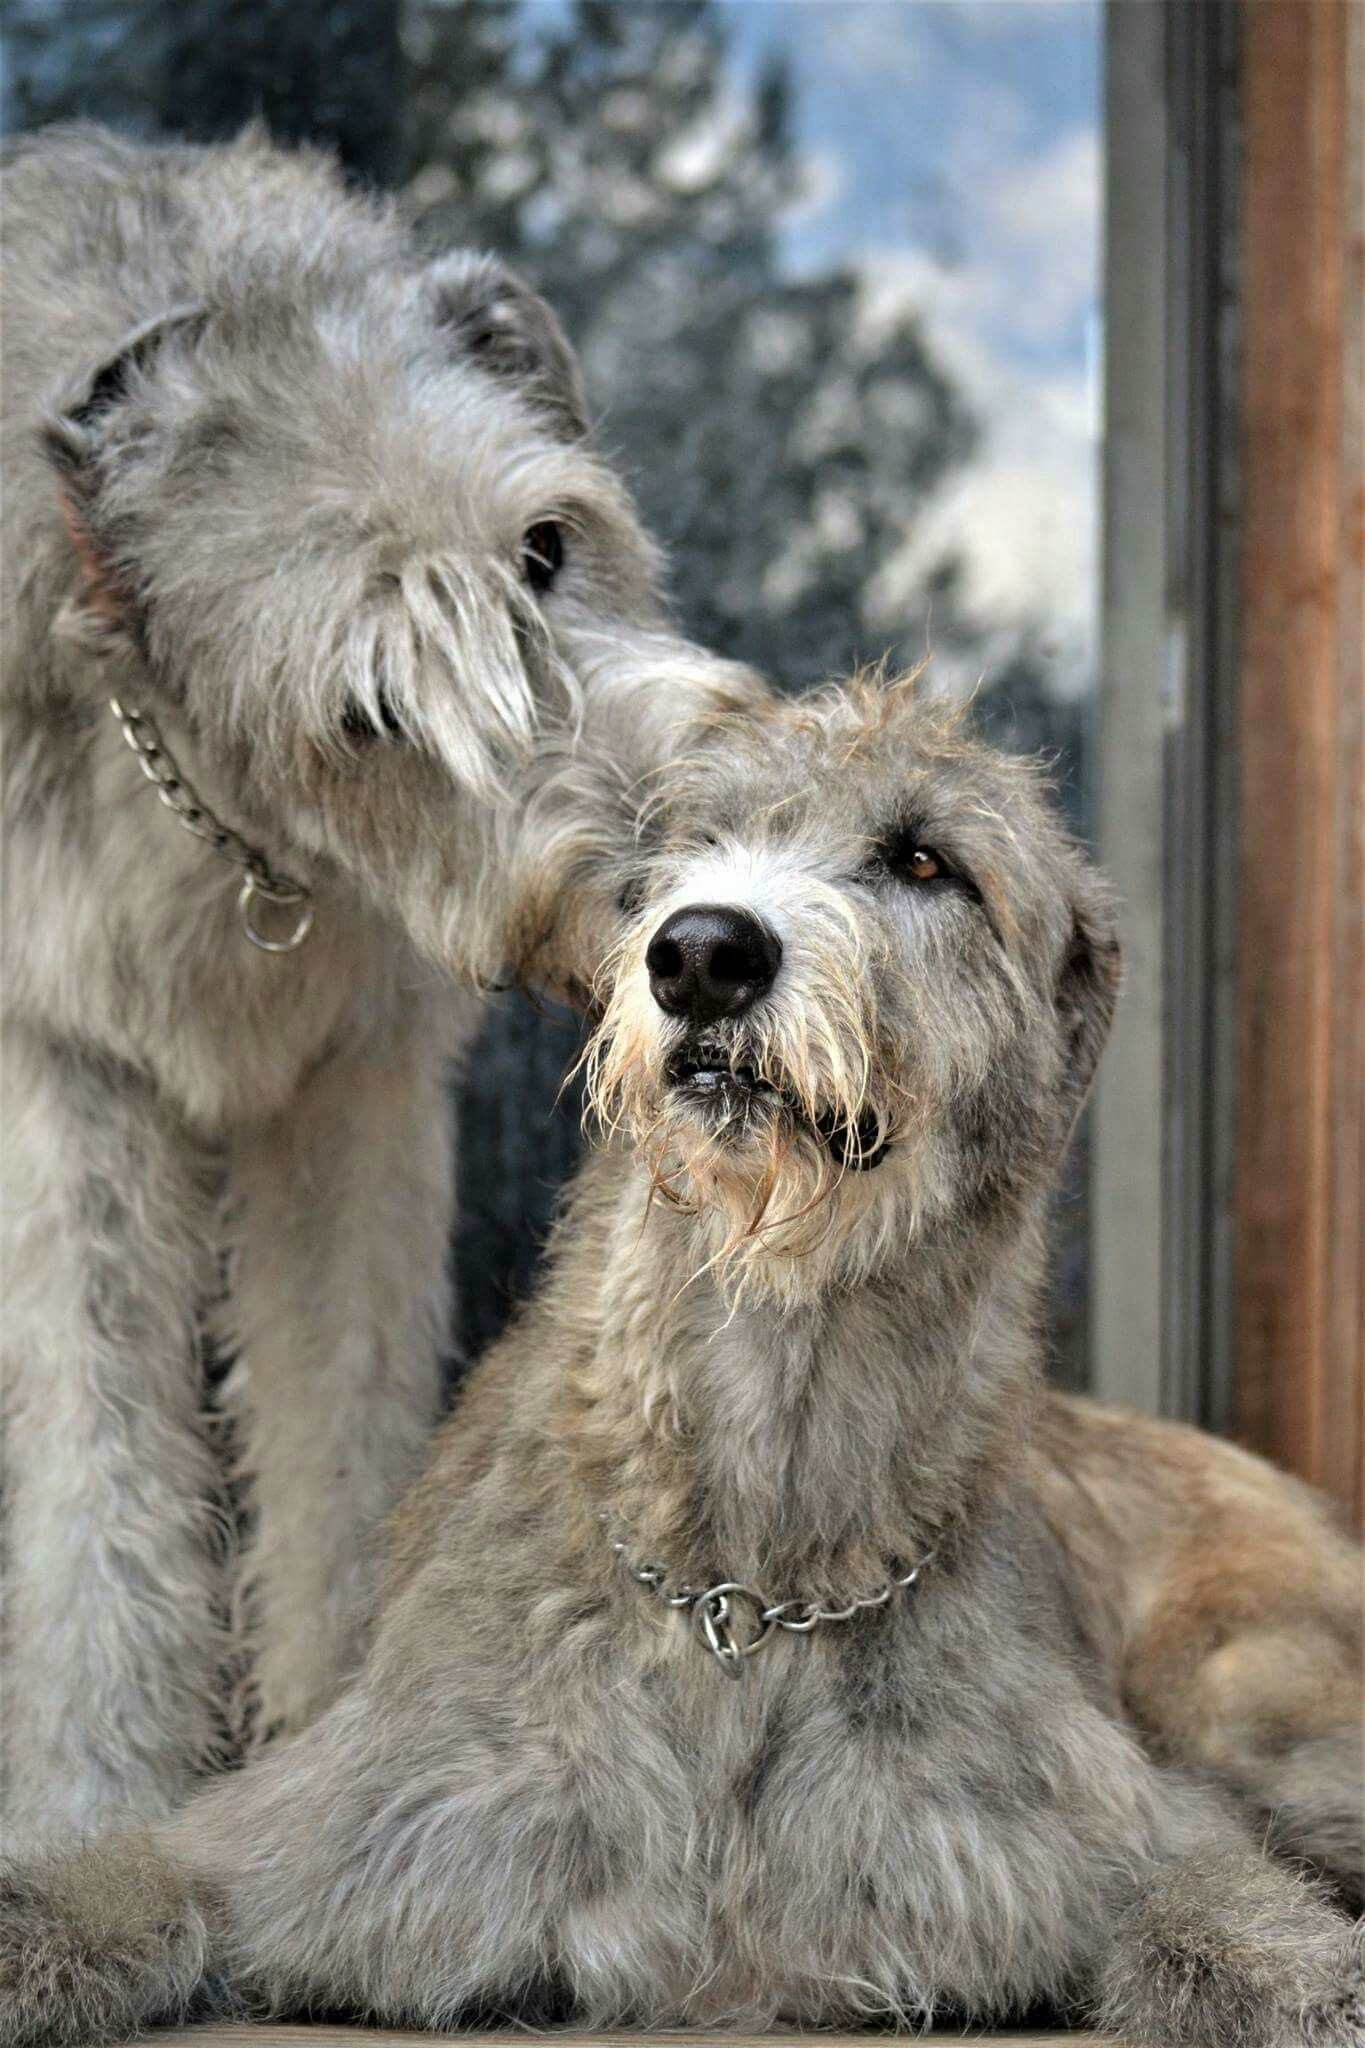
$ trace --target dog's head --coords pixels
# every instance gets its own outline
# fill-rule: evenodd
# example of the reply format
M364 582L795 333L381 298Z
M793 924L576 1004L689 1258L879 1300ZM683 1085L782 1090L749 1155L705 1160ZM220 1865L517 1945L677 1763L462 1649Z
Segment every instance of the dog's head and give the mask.
M305 876L333 860L406 918L421 943L439 956L464 947L473 876L488 876L487 817L523 794L526 769L549 724L572 725L580 692L580 644L656 633L655 554L619 481L592 449L578 364L549 306L495 260L460 253L423 266L386 211L347 194L315 165L248 142L217 157L241 190L220 208L221 249L193 259L187 301L136 327L55 397L43 433L69 535L75 594L65 607L68 632L129 663L132 677L107 670L115 692L191 736L183 769L261 837L270 859Z
M790 1294L864 1274L911 1244L1017 1217L1051 1172L1085 1096L1109 1025L1118 983L1118 951L1106 894L1049 809L1036 768L969 737L960 714L918 696L911 683L863 682L730 721L705 754L676 773L657 854L641 872L639 911L612 965L603 1019L589 1055L592 1100L604 1124L622 1131L650 1162L655 1191L696 1210L732 1276Z

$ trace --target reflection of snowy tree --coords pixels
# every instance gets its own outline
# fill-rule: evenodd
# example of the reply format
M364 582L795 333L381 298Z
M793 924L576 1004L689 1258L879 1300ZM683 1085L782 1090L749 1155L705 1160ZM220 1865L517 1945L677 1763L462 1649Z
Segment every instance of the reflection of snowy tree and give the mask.
M785 72L773 67L743 91L727 55L724 14L711 0L583 0L549 18L512 0L407 0L403 37L409 69L409 192L434 240L476 235L515 259L556 301L584 355L608 440L631 470L648 518L672 549L674 589L684 623L703 641L756 662L792 686L885 654L906 665L935 647L960 675L988 661L979 698L984 722L1008 742L1057 754L1066 802L1080 816L1074 769L1081 736L1079 707L1052 700L1042 632L971 616L956 559L929 560L910 591L884 572L904 555L926 505L974 451L974 428L967 405L910 313L868 322L851 271L792 279L779 263L778 226L802 181ZM879 595L890 581L899 587L894 610Z
M864 595L879 566L903 545L920 505L971 446L971 420L910 317L870 341L861 330L856 279L844 272L796 282L781 275L775 242L780 210L799 185L784 75L772 70L741 100L726 55L723 16L708 0L628 7L588 0L531 46L519 38L519 9L415 0L406 33L415 73L412 190L437 232L477 232L516 256L557 302L584 353L609 437L631 466L648 516L674 549L676 590L687 625L706 641L760 662L789 683L808 680L885 649L886 628L869 631ZM914 658L925 644L922 610L903 649ZM472 35L478 40L474 76L463 58Z

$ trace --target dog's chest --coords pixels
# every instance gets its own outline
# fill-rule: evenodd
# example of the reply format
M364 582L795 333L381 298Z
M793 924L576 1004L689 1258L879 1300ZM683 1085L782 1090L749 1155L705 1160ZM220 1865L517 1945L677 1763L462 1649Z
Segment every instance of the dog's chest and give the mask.
M1032 1735L1020 1700L1010 1701L1005 1726L988 1734L984 1694L962 1727L931 1705L932 1686L906 1681L896 1646L884 1641L859 1661L798 1641L782 1645L769 1668L733 1682L694 1647L677 1683L611 1699L598 1725L602 1765L611 1772L613 1800L596 1818L612 1837L608 1862L631 1878L576 1908L560 1932L566 1953L641 1955L641 1965L699 2025L724 2017L830 2019L862 2011L924 2012L956 2002L1028 2003L1072 1948L1083 1948L1094 1913L1095 1867L1024 1754ZM1006 1956L997 1935L1004 1924L1023 1931Z

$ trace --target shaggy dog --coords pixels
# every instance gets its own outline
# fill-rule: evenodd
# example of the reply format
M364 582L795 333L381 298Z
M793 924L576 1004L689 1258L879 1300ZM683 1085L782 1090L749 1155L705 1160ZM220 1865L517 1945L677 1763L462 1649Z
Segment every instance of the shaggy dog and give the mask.
M110 1810L168 1811L214 1752L247 1639L256 1734L303 1724L353 1664L367 1595L363 1541L412 1472L437 1409L453 1178L442 1064L473 1027L475 985L521 971L564 985L598 965L633 779L673 754L692 710L742 696L749 682L671 635L655 602L655 556L619 483L591 450L577 365L548 307L494 261L460 252L424 266L392 213L346 192L329 165L248 139L230 150L141 149L93 131L66 131L20 146L5 186L4 1074L7 1607L3 1762L8 1819L83 1824ZM250 1555L229 1570L220 1460L204 1423L203 1351L236 1358L221 1398L252 1510Z
M1035 1334L1044 1199L1110 1021L1118 965L1106 896L1042 803L1031 769L993 754L906 691L859 687L736 722L704 760L674 763L592 1054L593 1089L612 1142L581 1175L538 1298L484 1363L392 1528L382 1612L363 1672L313 1726L199 1795L176 1820L4 1872L0 2043L92 2042L198 2010L344 2011L437 2027L489 2013L703 2026L990 2018L1051 2000L1094 2014L1140 2048L1348 2048L1365 2040L1360 1940L1311 1878L1266 1854L1249 1807L1144 1748L1119 1699L1121 1602L1083 1584L1102 1516L1068 1516L1046 1436ZM1297 1504L1264 1478L1267 1532L1293 1532ZM1321 1570L1303 1605L1329 1600L1338 1557L1313 1530ZM1080 1451L1103 1501L1105 1449L1098 1439Z

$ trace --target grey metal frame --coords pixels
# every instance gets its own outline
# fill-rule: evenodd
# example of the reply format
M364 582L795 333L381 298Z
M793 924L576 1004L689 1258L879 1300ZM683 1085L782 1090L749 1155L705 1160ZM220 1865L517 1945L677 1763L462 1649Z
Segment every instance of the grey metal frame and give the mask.
M1236 434L1236 0L1109 0L1106 24L1106 434L1103 496L1102 667L1097 745L1097 839L1122 898L1128 973L1118 1022L1096 1093L1091 1159L1091 1387L1104 1400L1221 1426L1229 1408L1230 1176L1233 1131L1235 787L1231 714L1235 686Z

